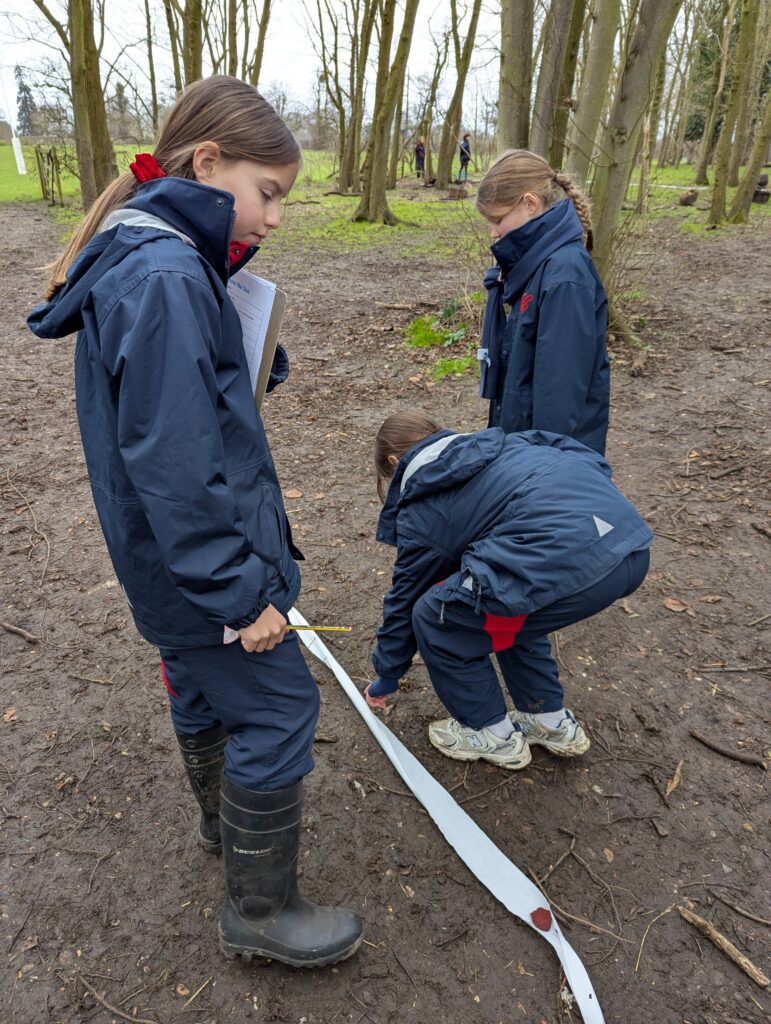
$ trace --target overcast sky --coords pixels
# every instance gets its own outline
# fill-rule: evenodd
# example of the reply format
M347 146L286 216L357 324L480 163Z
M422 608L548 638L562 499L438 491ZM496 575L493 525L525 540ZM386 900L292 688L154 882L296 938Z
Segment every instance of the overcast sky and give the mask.
M277 0L270 20L260 85L264 88L271 82L281 82L295 101L306 102L310 100L317 63L306 24L302 0ZM13 69L16 64L35 67L46 54L54 55L45 43L57 43L55 33L48 28L31 0L0 0L0 105L14 124L16 112L16 91ZM474 68L468 84L469 95L479 85L492 99L497 91L497 66L494 51L499 35L499 0L485 0L478 33ZM432 71L433 55L430 28L437 32L445 26L448 9L447 0L421 0L408 70L413 77ZM114 60L123 45L143 39L145 31L142 5L121 0L106 0L108 35L103 53L107 60ZM172 80L169 52L158 50L159 78L169 84ZM160 29L164 25L161 5L155 0L150 5L158 10L156 19ZM56 0L50 0L51 7L65 20L63 5ZM143 50L136 48L137 62L144 65ZM20 40L24 34L34 38L34 42ZM453 72L451 68L445 79L451 81Z

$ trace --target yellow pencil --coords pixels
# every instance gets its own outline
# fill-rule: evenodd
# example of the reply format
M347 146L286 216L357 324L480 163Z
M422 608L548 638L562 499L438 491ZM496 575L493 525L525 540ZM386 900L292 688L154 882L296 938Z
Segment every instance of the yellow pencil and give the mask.
M318 632L351 632L353 627L345 626L324 626L302 625L289 625L285 628L288 630L312 630Z

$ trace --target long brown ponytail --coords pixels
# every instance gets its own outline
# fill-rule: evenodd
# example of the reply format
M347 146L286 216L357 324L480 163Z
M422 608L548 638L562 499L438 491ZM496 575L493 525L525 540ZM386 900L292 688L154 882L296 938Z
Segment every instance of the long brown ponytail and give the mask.
M587 248L591 251L593 239L590 201L568 175L553 170L545 159L527 150L507 150L495 161L480 183L475 200L477 210L486 216L513 208L521 199L524 194L529 192L538 197L547 209L561 198L557 188L561 189L572 201L583 228Z
M300 162L300 147L289 129L270 104L253 87L238 79L225 76L213 76L193 83L183 92L169 112L161 129L154 151L155 158L168 176L194 179L192 160L196 148L204 141L217 142L224 158L231 161L248 160L275 166L283 166ZM50 274L45 298L50 299L65 282L67 272L80 251L96 233L107 215L126 204L138 188L138 182L130 171L113 180L92 205L61 256L47 268Z

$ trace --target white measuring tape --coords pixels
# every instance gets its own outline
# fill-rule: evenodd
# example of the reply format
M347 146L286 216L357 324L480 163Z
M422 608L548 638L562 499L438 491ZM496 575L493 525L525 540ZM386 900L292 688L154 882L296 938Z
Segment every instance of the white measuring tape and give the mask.
M314 631L302 631L298 635L310 652L331 670L398 773L466 865L486 888L511 912L532 928L552 945L557 954L585 1024L604 1024L604 1018L591 982L582 962L565 938L543 894L497 847L475 822L386 726L373 713L353 682ZM294 607L289 613L289 621L294 625L309 625Z

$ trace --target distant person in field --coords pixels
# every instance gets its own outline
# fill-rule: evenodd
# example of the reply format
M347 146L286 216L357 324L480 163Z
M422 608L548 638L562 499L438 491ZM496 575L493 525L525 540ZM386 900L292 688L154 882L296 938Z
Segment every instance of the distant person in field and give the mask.
M141 634L159 649L173 724L192 790L202 810L197 840L206 851L223 854L227 897L219 918L220 947L226 957L268 957L298 967L334 963L352 954L361 942L362 922L353 911L307 903L298 892L297 867L302 815L303 777L310 772L320 695L286 619L300 589L300 577L280 486L250 380L239 317L227 288L229 277L250 261L269 233L280 226L282 204L298 173L302 153L290 130L257 90L236 78L216 76L190 84L167 116L153 153L138 154L130 169L106 187L52 271L46 301L32 311L28 325L41 338L59 338L78 331L75 365L77 411L93 496L114 568ZM278 351L270 383L279 384L289 373L286 353Z
M416 175L418 179L424 177L425 157L425 142L423 137L420 137L415 147L415 155Z
M429 742L448 757L463 761L485 760L509 770L527 766L535 744L563 758L581 755L590 747L589 738L565 703L558 667L550 652L549 633L596 614L637 589L647 573L652 532L612 482L610 467L597 452L570 438L541 430L506 434L499 427L463 435L441 428L423 413L399 412L385 420L375 440L375 461L380 497L385 498L376 538L397 548L391 591L386 595L373 663L378 676L364 691L370 706L383 708L419 650L438 696L451 716L429 724ZM490 656L494 651L515 710L509 713Z
M457 182L468 181L468 169L471 158L471 137L469 133L465 133L461 142L459 150L460 165Z
M568 176L554 170L540 156L520 149L505 152L483 177L474 202L489 224L495 265L487 271L484 281L488 294L480 353L482 397L490 401L489 426L500 426L507 432L537 429L570 436L604 455L609 413L609 366L607 352L607 301L604 288L591 258L592 231L589 201Z

